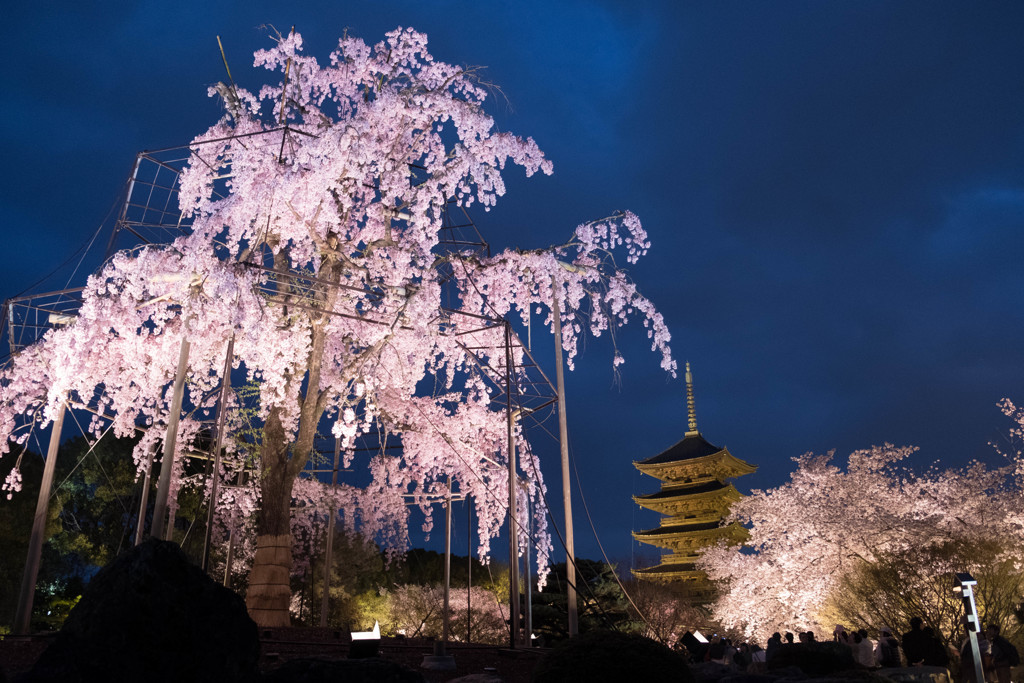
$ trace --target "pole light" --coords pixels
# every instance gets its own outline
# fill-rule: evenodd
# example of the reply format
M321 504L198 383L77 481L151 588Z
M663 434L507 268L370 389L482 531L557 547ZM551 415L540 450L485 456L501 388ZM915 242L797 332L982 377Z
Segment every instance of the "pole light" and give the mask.
M985 680L977 635L981 630L981 625L978 618L973 586L977 585L977 581L970 573L956 573L957 584L954 588L954 592L960 594L963 604L965 615L965 623L974 659L976 682L980 683Z

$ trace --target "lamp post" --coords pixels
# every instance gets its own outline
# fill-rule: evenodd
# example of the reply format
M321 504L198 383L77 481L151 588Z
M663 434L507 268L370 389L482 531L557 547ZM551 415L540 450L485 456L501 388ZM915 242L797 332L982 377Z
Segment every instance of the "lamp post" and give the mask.
M978 583L970 573L956 573L957 586L953 590L960 594L962 599L965 613L965 623L974 660L976 681L978 683L985 681L977 634L982 630L978 618L973 587Z

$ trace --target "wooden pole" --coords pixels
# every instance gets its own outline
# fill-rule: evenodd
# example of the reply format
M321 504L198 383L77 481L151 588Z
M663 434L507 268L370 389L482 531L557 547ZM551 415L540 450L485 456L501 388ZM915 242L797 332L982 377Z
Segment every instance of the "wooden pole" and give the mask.
M50 440L40 487L23 577L15 619L14 632L20 635L26 635L30 632L31 616L45 530L48 515L49 503L63 422L66 408L63 399L52 425Z
M226 553L225 570L222 585L226 587L230 587L231 566L234 555L235 533L234 526L236 522L236 517L237 513L234 509L232 512L231 525L229 532L228 548Z
M231 387L230 375L233 362L233 351L234 335L228 341L225 359L224 372L222 376L222 380L214 447L213 469L210 500L208 509L206 533L201 567L205 571L208 567L213 527L215 520L215 511L218 499L221 462L221 450L223 445L228 398Z
M526 601L525 602L525 619L524 644L527 649L533 647L532 638L533 629L532 616L532 577L531 558L532 542L524 552L525 588ZM533 510L532 502L527 491L523 492L527 494L527 538L532 540L532 518Z
M518 532L516 514L517 509L516 494L516 458L512 404L513 377L512 373L513 359L511 344L511 332L509 323L505 321L506 366L507 430L509 505L508 509L509 523L509 541L510 549L509 570L510 576L509 599L510 613L509 617L510 633L510 648L515 649L518 641L519 617Z
M179 358L173 389L172 400L165 438L156 498L154 504L154 511L150 534L153 537L169 540L173 529L166 521L170 484L179 423L190 348L190 343L186 337L181 343Z
M450 580L451 558L451 533L452 511L452 485L451 476L448 476L447 483L448 488L445 501L445 549L444 572L443 619L443 645L445 649L449 641L450 623Z
M329 595L332 559L334 528L336 509L332 497L327 527L327 534L325 554L325 565L322 586L322 595L320 621L320 626L325 628L328 624ZM341 442L340 438L336 437L335 444L332 479L332 494L336 492Z
M137 547L142 541L145 529L146 513L148 503L152 466L156 448L155 442L148 450L147 455L143 484L140 500L140 504L134 544Z
M561 455L562 485L565 522L566 566L567 578L568 633L570 637L578 636L578 620L572 508L569 468L566 412L565 399L562 340L558 291L560 287L557 277L553 277L553 296L552 305L556 358L556 375L559 422L559 436Z

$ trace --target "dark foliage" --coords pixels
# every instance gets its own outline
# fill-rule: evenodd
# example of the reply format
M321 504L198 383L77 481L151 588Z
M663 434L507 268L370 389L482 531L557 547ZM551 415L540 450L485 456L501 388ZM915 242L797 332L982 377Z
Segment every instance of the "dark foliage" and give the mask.
M606 563L582 558L576 558L576 582L579 633L593 631L628 627L630 620L629 605L614 574L614 568ZM568 638L567 625L567 575L565 563L553 564L544 590L534 594L533 619L535 633L543 637L547 643L556 643Z

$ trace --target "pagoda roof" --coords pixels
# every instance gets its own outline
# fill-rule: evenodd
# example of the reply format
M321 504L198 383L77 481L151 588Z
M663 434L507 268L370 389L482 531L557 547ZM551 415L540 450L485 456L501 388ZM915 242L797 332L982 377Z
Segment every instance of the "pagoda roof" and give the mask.
M715 492L724 489L732 487L732 485L724 483L718 480L712 480L690 486L684 486L664 488L657 492L635 497L638 501L650 501L681 496Z
M695 478L704 481L714 479L724 480L754 472L756 467L732 455L727 448L720 448L708 442L697 432L688 432L686 437L672 447L658 455L639 462L634 461L634 466L642 472L664 481L680 483L684 480Z
M651 567L637 569L633 570L635 573L642 574L674 573L691 572L699 571L694 563L661 563L661 564Z
M678 534L695 533L713 530L719 528L727 528L721 527L718 520L710 522L678 525L664 526L658 528L635 532L636 536L657 536Z
M699 432L689 432L681 441L659 454L637 463L641 465L650 465L675 462L695 459L713 455L720 452L724 449L714 445L703 438Z

